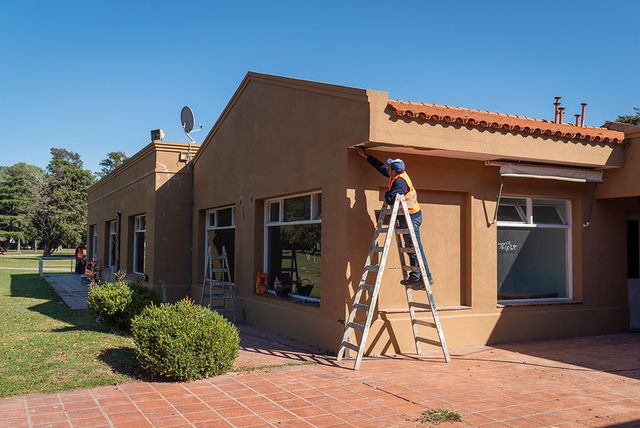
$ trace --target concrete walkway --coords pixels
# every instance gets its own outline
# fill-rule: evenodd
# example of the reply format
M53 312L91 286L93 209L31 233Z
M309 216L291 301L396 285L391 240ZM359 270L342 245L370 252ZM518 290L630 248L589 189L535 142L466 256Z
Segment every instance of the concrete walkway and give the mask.
M47 274L43 275L43 279L47 281L70 309L88 309L87 300L88 286L81 283L81 275L73 273L57 273L55 274Z
M364 360L360 372L350 371L351 362L336 365L332 358L315 353L290 341L255 329L243 328L240 365L246 367L268 364L285 364L271 369L248 370L199 381L183 383L143 382L55 394L39 394L0 400L0 427L70 426L79 427L141 427L145 426L226 427L264 426L299 427L369 427L422 426L416 420L425 409L440 408L460 412L463 423L439 425L446 426L540 427L545 426L575 427L590 426L640 426L640 336L630 334L453 350L451 364L444 364L435 351L432 357L416 358L408 356ZM285 365L315 360L313 365Z

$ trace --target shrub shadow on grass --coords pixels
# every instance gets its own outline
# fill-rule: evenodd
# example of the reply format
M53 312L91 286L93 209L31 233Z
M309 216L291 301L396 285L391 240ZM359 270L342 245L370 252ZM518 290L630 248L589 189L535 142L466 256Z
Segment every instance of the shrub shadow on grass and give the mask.
M100 352L98 359L108 365L115 372L138 380L145 381L163 382L165 380L153 376L146 372L139 366L136 358L134 349L130 347L120 347L107 349Z
M36 299L44 302L26 308L31 311L37 312L50 318L69 324L70 325L51 330L58 332L62 332L75 330L96 331L103 332L106 330L98 325L95 320L95 316L90 310L72 310L65 306L61 298L46 281L40 278L38 274L27 273L11 274L10 291L10 296L20 298Z

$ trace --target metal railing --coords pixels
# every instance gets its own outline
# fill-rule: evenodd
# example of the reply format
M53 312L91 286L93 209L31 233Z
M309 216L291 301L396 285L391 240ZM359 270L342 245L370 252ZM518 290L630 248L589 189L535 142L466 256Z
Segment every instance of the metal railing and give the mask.
M70 260L70 272L75 272L75 256L71 255L62 255L60 256L45 256L47 257L42 256L38 258L38 273L41 278L44 274L45 262L48 261L53 261ZM59 264L54 271L57 272L66 271L66 268L62 270Z

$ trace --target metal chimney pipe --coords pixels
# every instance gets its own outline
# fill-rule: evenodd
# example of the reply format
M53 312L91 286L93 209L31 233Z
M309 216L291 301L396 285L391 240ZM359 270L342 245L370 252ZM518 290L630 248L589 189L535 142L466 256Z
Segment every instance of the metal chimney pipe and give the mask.
M582 109L581 115L580 126L584 126L585 115L587 103L581 103Z
M581 115L580 114L576 114L574 115L575 117L575 126L580 126L579 124Z
M565 108L563 107L558 107L559 113L559 119L558 123L561 124L563 123L563 116Z
M560 101L561 97L557 96L555 96L554 109L554 123L558 123L559 116L559 112L558 109L560 105Z

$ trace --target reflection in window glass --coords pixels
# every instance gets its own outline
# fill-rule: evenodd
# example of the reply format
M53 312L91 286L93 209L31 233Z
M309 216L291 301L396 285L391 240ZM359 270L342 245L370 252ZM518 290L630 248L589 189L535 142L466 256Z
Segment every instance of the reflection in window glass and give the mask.
M281 282L291 287L291 293L299 295L320 298L321 292L321 224L268 226L268 259L269 287L272 288L276 279Z
M570 229L560 228L523 228L502 226L498 228L498 300L550 298L562 298L567 297L567 234Z
M228 208L216 210L216 227L228 227L233 225L233 208L230 207Z
M280 203L276 202L272 203L270 203L270 207L269 212L270 213L269 217L269 221L274 222L279 222L280 220Z
M501 203L498 210L498 218L497 216L498 221L520 222L524 222L524 220L519 213L517 209L514 205L504 205Z
M235 228L230 228L226 229L210 229L206 231L207 239L206 245L211 249L211 257L221 256L223 247L225 248L229 265L229 269L231 280L233 282L234 268L235 240ZM221 260L213 260L212 264L213 268L222 268ZM222 272L214 272L213 275L215 279L220 280L222 279Z
M290 198L284 200L284 221L287 222L309 220L311 219L311 195L307 195L303 196Z
M315 207L314 205L314 211L312 219L314 220L318 220L322 218L322 193L318 193L313 195Z
M566 217L566 203L563 201L539 200L533 200L533 223L554 224L567 224Z

